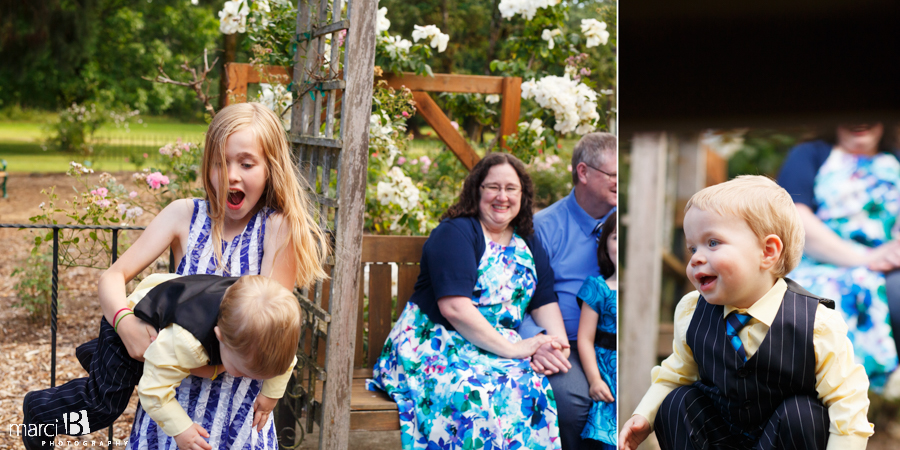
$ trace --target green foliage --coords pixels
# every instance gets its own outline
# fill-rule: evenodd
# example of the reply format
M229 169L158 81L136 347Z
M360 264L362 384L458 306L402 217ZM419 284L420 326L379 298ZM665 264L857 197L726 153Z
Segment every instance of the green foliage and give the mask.
M33 321L49 322L51 305L51 299L52 253L46 245L35 245L24 264L13 271L11 277L19 277L14 285L14 289L19 300L11 306L24 308L28 311Z
M92 155L98 148L98 144L94 137L99 128L108 123L115 123L116 127L123 127L127 129L130 122L138 115L138 111L117 111L108 109L92 102L84 105L73 104L58 114L57 120L50 123L45 127L46 138L43 145L44 148L69 153L76 153L86 157Z
M728 160L728 177L732 178L743 174L766 175L772 178L776 178L788 151L800 141L803 135L802 131L789 132L772 130L751 130L744 137L744 146Z
M536 158L529 166L529 175L531 176L535 189L534 202L537 207L543 208L548 206L568 195L572 188L572 175L569 167L568 160L564 160L557 155L549 155Z
M186 0L94 0L86 1L48 0L37 2L22 2L14 13L0 18L4 33L0 34L0 61L0 99L3 103L48 109L56 109L74 103L99 102L116 108L135 109L155 114L166 113L200 117L193 93L177 86L154 84L140 77L156 75L157 66L161 64L168 73L176 73L178 65L201 54L204 48L216 48L221 41L216 14L224 1L203 2L197 6Z

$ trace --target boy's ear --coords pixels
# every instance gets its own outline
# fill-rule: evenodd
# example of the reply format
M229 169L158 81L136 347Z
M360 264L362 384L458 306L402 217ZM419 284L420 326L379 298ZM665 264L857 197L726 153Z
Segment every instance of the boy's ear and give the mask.
M214 328L214 332L216 336L217 340L221 341L221 339L222 339L220 330L218 326L215 326Z
M784 244L780 237L774 234L770 234L765 237L762 243L763 245L762 250L763 250L760 268L764 270L771 270L777 263L779 261L784 249Z

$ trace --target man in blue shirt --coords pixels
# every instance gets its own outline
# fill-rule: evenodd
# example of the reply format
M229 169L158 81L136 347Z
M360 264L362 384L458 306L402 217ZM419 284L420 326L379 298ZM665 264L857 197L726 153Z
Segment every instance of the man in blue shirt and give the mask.
M563 450L578 449L581 443L580 435L585 425L592 402L589 396L589 386L580 363L576 342L581 310L575 296L588 276L599 276L597 256L597 238L601 224L617 207L617 141L615 135L607 133L589 133L576 144L572 159L573 188L569 195L536 214L534 218L535 230L550 259L555 278L554 289L557 294L571 348L566 350L569 364L560 364L557 351L548 343L534 354L533 359L553 374L549 378L558 406L559 424ZM528 315L519 330L524 339L544 331Z

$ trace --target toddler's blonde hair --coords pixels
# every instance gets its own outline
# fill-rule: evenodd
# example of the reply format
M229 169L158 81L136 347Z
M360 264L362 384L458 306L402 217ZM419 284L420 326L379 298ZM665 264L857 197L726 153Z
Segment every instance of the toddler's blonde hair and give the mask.
M241 356L248 369L256 374L269 378L285 373L290 366L297 351L300 333L301 315L299 303L292 293L276 281L264 276L256 275L242 276L238 281L228 288L221 303L217 325L221 335L221 342L226 346Z
M246 129L252 130L261 149L266 167L266 178L265 189L257 207L269 207L282 214L290 232L290 240L281 243L276 254L287 248L296 265L297 272L295 278L296 286L302 288L317 280L327 278L323 265L329 250L328 239L311 214L312 208L306 189L308 185L300 175L291 157L291 151L281 122L273 112L259 103L237 103L224 108L215 116L207 132L201 170L203 185L206 191L212 222L212 242L217 243L223 239L223 225L224 213L227 207L228 177L225 161L225 143L233 133ZM210 171L217 163L221 164L220 180L210 180ZM217 259L222 264L222 251L219 245L212 245ZM218 192L227 194L220 196L216 195L214 183L218 185ZM278 232L271 228L268 232Z
M743 219L761 240L768 235L775 234L782 240L784 248L780 259L771 270L776 277L783 277L796 267L802 256L805 238L805 232L798 213L790 194L768 177L762 176L742 175L732 180L705 188L693 195L684 208L685 213L692 207L722 215L728 214Z

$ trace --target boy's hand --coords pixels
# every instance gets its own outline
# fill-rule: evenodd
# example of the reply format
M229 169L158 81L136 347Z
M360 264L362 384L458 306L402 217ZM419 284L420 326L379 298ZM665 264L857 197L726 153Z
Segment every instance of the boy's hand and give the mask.
M212 450L212 446L203 438L209 438L209 433L201 426L193 422L192 426L174 438L180 450Z
M140 362L144 361L143 355L149 346L157 338L157 332L155 328L132 314L129 314L120 320L117 333L128 351L130 357Z
M598 380L590 385L589 395L592 400L596 402L602 401L603 402L610 403L615 400L607 384L602 380Z
M254 415L252 426L257 428L257 432L262 430L266 423L270 414L274 408L277 402L277 399L272 399L259 393L253 407Z
M646 418L640 415L634 415L626 422L619 436L619 450L636 450L639 444L643 442L650 434L650 425Z

